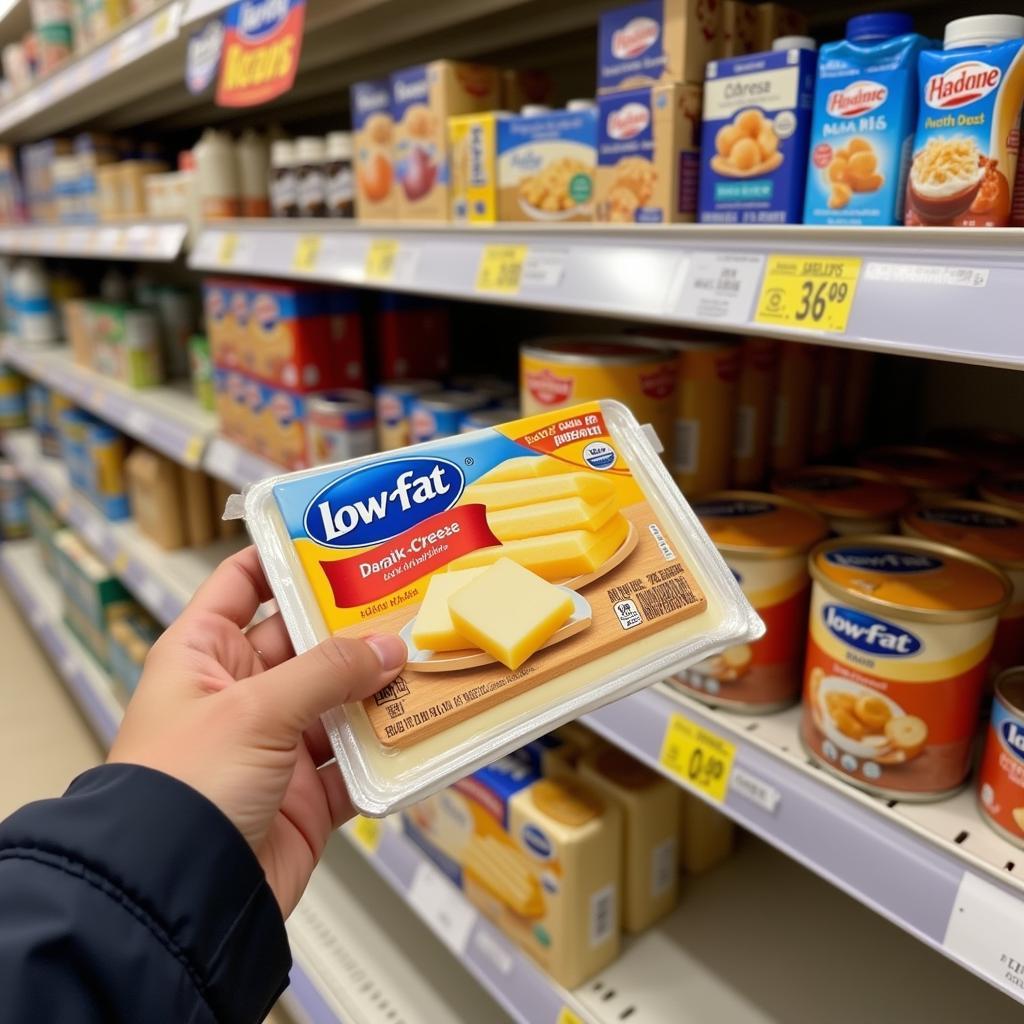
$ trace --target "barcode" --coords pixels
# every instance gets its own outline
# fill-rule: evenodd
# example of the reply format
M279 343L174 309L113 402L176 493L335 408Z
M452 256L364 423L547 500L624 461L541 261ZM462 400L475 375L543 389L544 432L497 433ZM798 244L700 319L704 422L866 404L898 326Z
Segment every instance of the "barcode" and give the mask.
M670 837L655 846L652 851L651 864L651 898L658 898L670 889L674 881L678 862L675 837Z
M660 549L663 555L666 560L671 560L675 557L672 551L656 523L650 523L649 529Z
M599 945L608 939L618 928L615 885L611 884L594 893L591 899L590 930L590 943L592 947Z
M741 405L737 407L736 424L736 433L734 449L734 457L739 460L744 460L752 458L754 454L754 443L756 412L755 407L750 405Z
M651 620L678 610L687 606L695 601L695 596L685 579L673 579L635 595L647 620Z
M676 471L680 473L693 473L697 471L698 465L700 423L696 420L676 419L675 424L675 442L674 465Z

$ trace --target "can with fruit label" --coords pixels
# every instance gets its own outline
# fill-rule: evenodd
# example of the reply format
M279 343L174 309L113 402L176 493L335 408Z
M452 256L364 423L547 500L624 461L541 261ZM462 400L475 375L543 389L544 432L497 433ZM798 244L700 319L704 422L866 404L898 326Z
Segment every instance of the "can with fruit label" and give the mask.
M694 502L693 509L768 629L766 635L755 643L738 645L696 664L670 681L703 702L745 713L764 714L789 706L799 699L810 580L807 570L807 552L827 535L828 527L824 519L808 507L776 495L743 491L723 491Z
M805 674L801 738L811 758L856 787L893 799L922 801L942 798L957 789L967 777L996 624L1012 592L1008 577L988 562L950 547L918 539L870 536L829 540L812 550L809 569L813 579Z
M1024 666L1018 666L1001 674L995 682L995 696L978 777L979 805L986 822L1007 840L1024 848Z

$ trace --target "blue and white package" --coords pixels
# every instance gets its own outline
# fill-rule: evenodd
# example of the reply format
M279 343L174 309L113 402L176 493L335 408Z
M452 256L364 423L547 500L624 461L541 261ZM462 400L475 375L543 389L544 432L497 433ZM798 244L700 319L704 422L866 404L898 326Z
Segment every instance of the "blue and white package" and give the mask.
M791 48L709 62L704 88L701 166L698 215L701 223L800 223L803 208L816 62L816 54L810 49Z
M917 113L916 77L919 53L927 43L923 36L911 32L912 22L907 14L867 14L848 21L845 39L822 46L819 55L803 222L834 225L892 225L901 223L912 139Z

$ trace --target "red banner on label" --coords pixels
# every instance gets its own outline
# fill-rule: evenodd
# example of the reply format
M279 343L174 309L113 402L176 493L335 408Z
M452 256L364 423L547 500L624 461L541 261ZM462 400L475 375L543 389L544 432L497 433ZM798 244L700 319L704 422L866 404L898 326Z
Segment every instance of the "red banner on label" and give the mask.
M574 416L552 423L540 430L529 433L515 439L518 443L535 451L551 454L573 442L596 440L608 437L607 429L602 416L598 411Z
M225 29L216 96L218 106L231 107L253 106L266 103L291 89L295 78L302 44L305 8L305 0L239 0L227 12L224 18Z
M456 559L475 550L501 544L487 525L485 505L470 504L431 516L390 541L345 559L319 562L331 587L336 607L341 608L357 607L386 597Z

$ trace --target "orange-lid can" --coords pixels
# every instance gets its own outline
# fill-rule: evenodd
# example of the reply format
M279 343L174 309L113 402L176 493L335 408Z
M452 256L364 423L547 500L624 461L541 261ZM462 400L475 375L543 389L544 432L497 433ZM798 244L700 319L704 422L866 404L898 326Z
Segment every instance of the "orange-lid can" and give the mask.
M1011 599L1001 614L991 655L990 676L996 676L1005 669L1024 664L1024 512L975 501L953 500L943 502L923 503L907 511L900 522L903 534L946 544L987 560L1000 568L1010 580L1013 588Z
M975 482L977 474L972 466L955 454L933 447L907 445L878 447L865 453L857 460L860 466L878 473L890 481L909 488L922 500L962 497L966 495Z
M819 356L818 347L809 343L787 341L781 345L770 460L773 471L783 471L801 467L808 461L809 442L814 414L814 388Z
M737 398L732 473L733 484L738 487L749 487L761 484L767 474L776 392L780 347L781 343L775 339L751 337L743 340L741 348L741 362Z
M1012 585L1003 572L984 560L946 546L913 538L876 536L834 539L819 545L811 552L809 568L813 579L804 681L804 707L800 733L810 756L854 786L891 798L906 800L935 800L957 789L967 776L988 664L999 615L1009 600Z
M1014 508L1024 511L1024 471L989 476L983 479L978 488L979 494L983 500L991 503Z
M978 794L980 810L987 823L1010 842L1024 848L1024 665L1003 672L995 681L995 695L978 776Z
M777 476L771 485L774 492L812 507L828 521L831 532L841 536L889 533L894 531L899 514L912 501L912 493L905 487L888 481L877 473L863 469L835 466L810 466Z
M751 713L766 713L790 705L799 698L810 580L807 570L807 552L827 534L826 520L809 508L776 494L726 490L695 501L691 506L766 626L766 635L758 641L733 647L688 669L672 681L706 703Z

